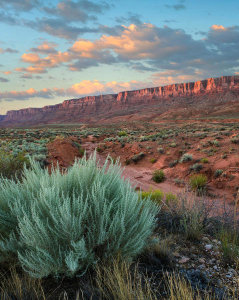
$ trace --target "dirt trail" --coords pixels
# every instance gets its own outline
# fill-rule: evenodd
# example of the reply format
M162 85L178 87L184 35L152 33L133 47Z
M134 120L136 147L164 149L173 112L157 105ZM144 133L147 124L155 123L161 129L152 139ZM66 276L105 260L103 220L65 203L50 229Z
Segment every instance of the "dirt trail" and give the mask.
M179 187L174 184L172 180L168 179L160 184L154 183L151 179L152 175L152 171L150 168L142 167L135 165L128 165L123 167L123 174L122 172L123 177L129 180L132 184L134 186L139 189L146 191L152 189L152 190L159 189L166 193L170 192L177 195L180 198L185 197L202 201L199 197L195 196L195 194L189 191L184 187ZM217 215L225 212L232 213L234 207L225 201L224 197L218 198L204 197L203 201L205 205L211 208L211 215ZM88 156L94 152L98 144L90 142L86 142L81 145L85 149ZM103 154L96 153L97 159L103 163L107 155Z
M206 206L210 207L211 213L212 215L216 215L221 214L226 211L231 212L234 207L227 202L223 200L223 197L217 197L213 198L209 197L199 198L193 193L189 191L184 187L180 187L175 185L172 179L171 180L169 176L164 182L158 184L152 181L151 176L152 178L153 167L152 169L146 166L139 165L135 164L133 165L131 164L126 166L122 166L123 170L122 175L125 179L129 180L134 187L138 189L146 191L159 189L165 193L172 193L177 195L178 199L186 199L193 203L192 199L203 202ZM74 162L75 158L79 157L79 150L75 144L76 140L68 138L70 139L58 139L48 145L48 159L49 167L52 163L55 167L57 163L61 168L65 169ZM84 141L81 145L85 150L87 156L90 156L95 150L99 144L88 140L89 141ZM107 156L107 153L100 153L96 152L97 160L103 164Z
M123 166L123 177L129 179L132 185L143 190L155 189L159 189L159 184L155 183L151 180L152 174L152 170L148 168L142 167L136 165L132 166L133 165L129 165L127 166ZM167 180L168 181L160 183L160 189L166 193L171 192L177 193L182 192L182 188L175 186ZM86 151L87 155L88 155L92 154L97 146L97 143L85 142L82 146ZM105 160L106 156L105 154L100 154L96 151L97 158L100 162Z

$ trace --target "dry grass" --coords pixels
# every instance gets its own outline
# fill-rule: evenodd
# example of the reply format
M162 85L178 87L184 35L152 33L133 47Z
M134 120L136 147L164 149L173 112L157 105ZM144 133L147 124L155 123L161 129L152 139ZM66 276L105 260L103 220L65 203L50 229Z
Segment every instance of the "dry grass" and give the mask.
M214 300L218 299L214 295L207 292L202 293L192 287L188 281L178 274L165 272L160 282L157 282L157 286L153 285L154 279L146 277L140 273L137 265L133 266L130 263L116 259L110 264L101 264L96 267L96 275L91 284L94 282L94 289L96 288L98 296L94 299L109 300L154 300L158 299L167 300ZM78 290L73 297L69 295L67 290L63 290L58 296L46 295L43 289L42 282L31 278L27 275L19 275L15 268L11 268L10 276L5 277L6 273L1 275L0 299L9 300L46 300L50 299L61 300L85 300L90 298L84 296L83 290ZM230 290L220 299L224 300L228 299L237 300L238 298L235 286L234 290ZM151 287L154 286L154 291Z
M118 260L114 260L110 266L103 266L97 267L97 275L96 282L99 289L103 297L102 299L117 300L154 300L158 299L158 298L151 289L150 285L150 281L145 276L144 278L140 275L136 265L131 271L130 264L126 262L122 262Z
M171 274L166 273L165 276L166 286L168 297L165 299L172 300L200 300L202 299L198 291L195 293L193 289L189 283L183 278L176 274L175 273ZM208 296L208 297L204 299L206 300L213 299Z
M26 274L21 274L20 276L15 267L10 268L10 274L6 274L6 273L0 275L0 299L9 300L15 299L18 300L45 300L47 299L43 289L41 280L32 278Z
M219 300L219 298L207 291L206 292L205 290L203 294L197 290L195 291L189 283L182 277L178 274L174 273L168 274L170 273L165 273L166 291L167 295L167 297L162 299L173 300ZM220 300L238 300L238 294L235 290L239 287L234 287L233 289L229 289L224 295L220 296Z

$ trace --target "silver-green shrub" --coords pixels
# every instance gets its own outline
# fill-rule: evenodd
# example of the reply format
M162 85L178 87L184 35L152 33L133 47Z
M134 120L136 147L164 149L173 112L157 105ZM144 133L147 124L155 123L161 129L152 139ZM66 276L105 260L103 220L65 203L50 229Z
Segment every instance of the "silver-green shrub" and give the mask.
M67 173L63 173L56 167L49 175L48 170L40 168L40 164L31 160L31 169L25 169L23 178L16 182L5 179L0 179L0 256L2 261L9 261L17 257L18 261L24 270L28 272L31 276L40 278L50 275L58 276L63 275L71 276L76 273L81 274L100 260L119 255L130 259L137 255L144 249L153 230L158 209L151 201L139 201L138 195L127 181L122 178L122 171L119 165L106 160L104 166L100 167L94 155L87 160L85 156L74 163Z

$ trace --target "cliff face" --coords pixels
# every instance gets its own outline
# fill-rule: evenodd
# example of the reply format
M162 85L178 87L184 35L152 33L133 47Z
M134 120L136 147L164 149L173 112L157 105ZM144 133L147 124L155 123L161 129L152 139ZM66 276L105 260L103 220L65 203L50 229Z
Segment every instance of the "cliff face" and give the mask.
M0 122L4 120L6 116L4 115L0 115Z
M138 113L153 107L158 110L153 113L164 113L173 108L178 109L183 107L188 108L202 108L208 106L214 107L223 103L229 103L232 101L239 101L239 76L224 76L219 78L212 78L201 81L177 84L160 87L148 88L139 90L122 92L115 94L96 96L89 96L77 99L65 100L63 103L51 106L46 106L42 108L30 108L7 112L6 116L0 116L0 120L1 124L33 124L75 122L97 121L106 118L110 118L116 115L125 115Z

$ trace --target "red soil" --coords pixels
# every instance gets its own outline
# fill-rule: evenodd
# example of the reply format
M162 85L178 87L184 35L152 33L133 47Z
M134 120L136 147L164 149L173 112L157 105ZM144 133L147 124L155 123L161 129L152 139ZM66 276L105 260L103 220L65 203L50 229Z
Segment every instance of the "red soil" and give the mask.
M135 188L143 190L151 190L159 189L166 193L171 192L178 195L186 193L187 185L176 185L173 179L176 178L182 178L186 183L190 175L188 169L190 163L179 164L173 168L168 167L169 162L180 157L180 152L176 149L172 151L170 155L161 155L155 164L149 163L149 157L155 154L153 150L143 151L148 154L144 159L136 164L124 165L124 161L133 154L141 152L143 150L136 144L130 144L122 148L117 145L112 146L102 153L97 153L97 157L102 163L109 153L114 158L119 157L123 167L123 177L129 180ZM226 205L231 210L229 203L233 202L234 197L233 193L239 182L239 168L235 167L239 160L238 153L225 160L215 158L215 162L209 162L205 167L203 173L207 174L209 181L209 191L214 197L207 197L207 201L214 204L213 205L217 214L225 204L223 200L228 200ZM57 162L64 169L73 163L75 158L79 157L79 151L73 142L72 138L66 139L56 139L55 141L48 145L49 155L48 162L56 166ZM82 145L88 156L93 153L97 146L102 144L98 143L94 138L90 137L84 141ZM159 184L152 181L152 172L157 169L164 169L166 176L166 180ZM227 170L226 174L233 174L233 179L229 180L228 177L213 178L214 170L215 170L220 168ZM197 158L198 153L192 151L191 153ZM189 192L189 197L195 197L195 194Z

